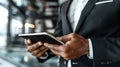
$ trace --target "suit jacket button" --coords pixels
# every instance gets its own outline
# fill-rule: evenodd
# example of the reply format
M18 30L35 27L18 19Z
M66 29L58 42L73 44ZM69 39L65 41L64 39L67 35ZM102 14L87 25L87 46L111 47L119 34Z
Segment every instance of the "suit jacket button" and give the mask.
M66 61L64 61L64 64L66 64Z
M113 62L109 61L105 64L109 64Z
M100 64L105 64L105 62L101 62Z

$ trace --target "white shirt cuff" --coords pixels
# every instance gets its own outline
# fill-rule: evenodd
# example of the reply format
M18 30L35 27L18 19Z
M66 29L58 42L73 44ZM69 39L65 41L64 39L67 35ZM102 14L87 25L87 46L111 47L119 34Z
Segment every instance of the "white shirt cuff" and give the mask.
M90 59L94 59L93 54L93 48L91 39L88 39L89 45L89 51L88 58Z
M45 54L47 56L41 57L38 58L42 59L47 59L48 57L48 53L46 51Z

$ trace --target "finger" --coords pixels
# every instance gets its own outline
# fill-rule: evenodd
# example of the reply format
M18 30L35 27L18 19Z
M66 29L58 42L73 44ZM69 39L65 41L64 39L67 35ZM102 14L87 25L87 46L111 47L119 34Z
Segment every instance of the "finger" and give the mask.
M58 56L62 56L60 54L60 52L56 51L51 49L52 53L53 53Z
M48 49L47 47L43 46L37 49L42 52L43 50Z
M34 55L35 56L40 53L46 49L49 49L43 46L39 48L38 49L31 52L33 56Z
M60 45L54 44L55 45L52 44L44 43L44 46L50 49L60 52L61 50Z
M48 49L44 49L44 50L36 55L36 57L40 57L44 55L46 51L47 53Z
M59 37L57 38L63 42L66 42L71 40L71 37L68 35L64 35L66 36Z
M30 45L32 46L27 46L27 50L30 52L31 52L43 46L43 43L42 42L38 42L35 44Z
M25 39L25 44L28 46L32 45L32 43L30 39Z

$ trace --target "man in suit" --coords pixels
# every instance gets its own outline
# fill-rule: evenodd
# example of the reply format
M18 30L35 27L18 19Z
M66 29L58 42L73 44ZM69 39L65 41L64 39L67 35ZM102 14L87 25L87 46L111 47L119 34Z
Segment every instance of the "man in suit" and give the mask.
M39 42L34 44L34 46L30 40L27 41L27 47L28 51L32 53L34 56L38 57L39 61L42 62L43 62L53 56L54 55L49 55L45 52L48 50L51 50L55 55L60 56L59 67L120 67L120 25L120 0L67 0L60 8L60 14L58 22L56 26L55 34L54 35L60 38L57 38L65 43L63 45L51 44ZM47 58L45 57L42 56L47 56Z

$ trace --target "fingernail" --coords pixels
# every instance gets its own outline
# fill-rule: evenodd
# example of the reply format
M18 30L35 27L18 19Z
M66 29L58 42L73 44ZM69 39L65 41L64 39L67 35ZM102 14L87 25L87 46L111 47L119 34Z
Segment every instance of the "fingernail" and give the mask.
M29 38L27 41L30 45L31 42Z
M58 39L61 37L56 37Z
M40 42L38 42L38 45L41 46L43 44Z
M48 43L44 43L44 46L48 46Z
M63 38L61 37L57 37L57 39L61 40Z

